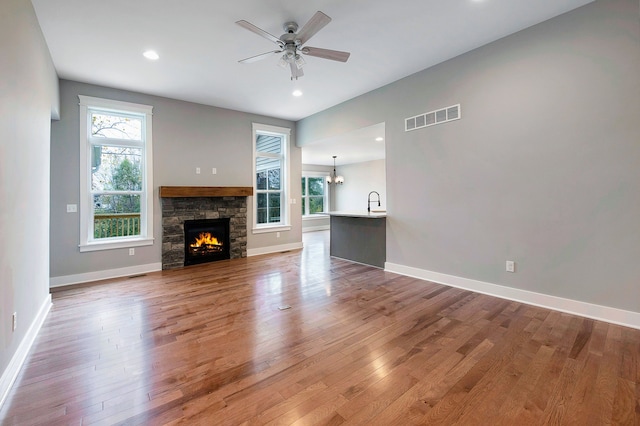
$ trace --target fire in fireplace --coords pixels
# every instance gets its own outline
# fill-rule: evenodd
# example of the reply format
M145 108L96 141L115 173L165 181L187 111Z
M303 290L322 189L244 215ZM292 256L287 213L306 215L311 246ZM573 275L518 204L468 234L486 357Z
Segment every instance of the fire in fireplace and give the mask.
M215 237L213 237L211 233L207 232L201 232L194 242L190 243L189 248L190 252L194 255L201 256L206 256L213 253L217 253L223 251L224 248L222 243Z
M219 260L230 259L229 234L229 218L224 218L220 219L187 220L184 222L185 244L185 266L215 261Z

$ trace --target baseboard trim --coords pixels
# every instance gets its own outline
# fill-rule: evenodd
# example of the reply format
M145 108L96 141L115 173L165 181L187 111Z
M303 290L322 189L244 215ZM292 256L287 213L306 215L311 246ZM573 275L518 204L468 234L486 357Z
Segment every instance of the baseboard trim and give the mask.
M17 350L11 359L7 367L0 378L0 407L1 409L16 379L43 324L52 305L51 299L51 295L47 294L34 320L31 324L23 340L19 345Z
M152 263L150 264L138 265L134 266L86 273L63 276L55 277L50 277L50 288L58 287L107 279L116 278L158 271L162 270L162 263Z
M260 255L283 252L291 250L302 249L303 247L303 243L298 241L297 243L293 243L274 246L270 246L261 248L253 249L247 249L247 256L250 257Z
M492 296L576 315L636 329L640 329L640 313L553 296L504 286L412 267L386 262L385 271L446 285Z

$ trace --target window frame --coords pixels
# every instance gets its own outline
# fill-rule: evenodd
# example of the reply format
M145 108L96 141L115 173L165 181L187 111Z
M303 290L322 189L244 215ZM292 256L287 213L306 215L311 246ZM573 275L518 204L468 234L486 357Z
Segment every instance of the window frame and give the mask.
M268 125L257 123L252 123L252 145L253 159L252 163L254 196L253 197L253 208L252 233L255 234L287 231L291 229L289 200L290 188L290 157L289 152L291 129L277 126ZM278 136L282 138L281 155L259 155L265 157L279 158L281 162L281 188L280 207L281 211L280 222L272 224L270 223L258 224L258 194L270 191L268 190L259 190L257 182L257 161L258 156L257 147L257 136L261 134L265 135Z
M92 97L78 94L79 99L80 127L80 204L79 208L80 224L80 241L79 246L80 252L85 252L152 245L154 240L153 235L153 167L152 160L153 156L152 143L152 106ZM140 235L94 239L93 234L94 215L93 196L91 185L91 175L92 161L91 156L92 138L90 134L91 130L91 112L97 112L138 118L142 120L141 142L138 144L143 151L142 158L142 174L143 182L140 197ZM118 139L100 138L105 141L105 145L134 145L134 143L124 143Z
M322 178L324 191L323 192L323 204L324 210L320 213L302 215L303 220L308 219L312 219L322 217L326 217L330 209L329 185L327 183L325 179L328 173L326 172L303 171L301 178L307 181L306 188L306 195L301 195L302 202L305 207L305 211L309 212L309 203L308 184L308 180L306 180L310 177L315 178Z

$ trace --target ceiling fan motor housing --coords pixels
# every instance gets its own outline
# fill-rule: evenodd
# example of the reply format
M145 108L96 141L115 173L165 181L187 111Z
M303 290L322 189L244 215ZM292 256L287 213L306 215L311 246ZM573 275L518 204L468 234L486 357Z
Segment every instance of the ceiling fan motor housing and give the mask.
M292 46L296 47L300 45L301 43L299 39L297 38L297 34L295 33L286 33L280 36L280 40L283 44L283 48L285 46Z

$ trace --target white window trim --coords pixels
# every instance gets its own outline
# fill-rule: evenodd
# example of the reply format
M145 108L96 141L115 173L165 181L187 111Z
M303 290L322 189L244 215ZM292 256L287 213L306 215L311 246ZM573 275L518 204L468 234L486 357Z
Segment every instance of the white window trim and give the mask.
M329 185L325 182L324 200L325 212L307 215L302 216L303 221L329 217L328 213L330 209ZM320 177L325 178L330 172L309 171L302 171L302 177ZM302 203L306 202L305 197L306 196L302 196Z
M291 230L289 198L290 190L290 139L291 129L287 128L257 123L252 123L252 127L253 177L254 196L252 197L253 205L253 214L252 233L257 234L287 231ZM281 204L284 220L277 224L257 224L257 186L256 177L257 173L256 166L256 138L258 133L263 133L284 136L283 151L284 161L281 179L284 183L282 191Z
M80 220L80 242L79 246L80 252L84 252L133 247L152 245L154 240L153 235L153 173L152 160L153 156L152 147L152 106L78 95L80 100L80 206L79 212ZM91 182L89 140L90 118L88 113L91 108L95 108L105 111L128 114L133 113L144 117L145 126L145 144L144 173L146 185L145 190L145 198L141 199L141 235L132 237L121 237L110 239L92 240L89 234L92 199L89 183Z

